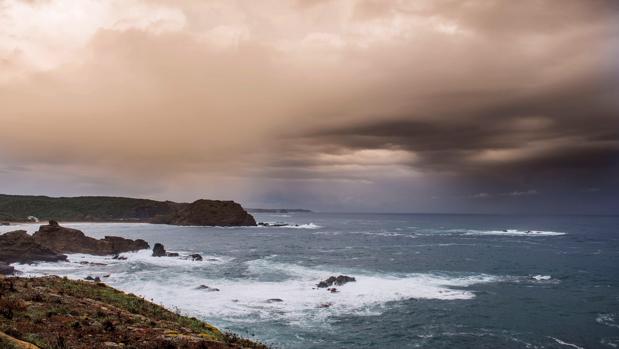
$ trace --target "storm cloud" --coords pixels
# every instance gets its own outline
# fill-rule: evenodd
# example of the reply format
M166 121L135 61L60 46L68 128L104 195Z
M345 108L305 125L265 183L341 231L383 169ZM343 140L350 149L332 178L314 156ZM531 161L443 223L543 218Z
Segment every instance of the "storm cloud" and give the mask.
M617 213L619 138L619 3L611 0L521 1L374 1L370 0L318 1L168 1L164 0L86 1L59 0L37 1L4 0L0 4L0 190L13 193L134 195L187 201L199 197L232 198L252 206L302 206L326 210L480 212L518 212L523 211Z

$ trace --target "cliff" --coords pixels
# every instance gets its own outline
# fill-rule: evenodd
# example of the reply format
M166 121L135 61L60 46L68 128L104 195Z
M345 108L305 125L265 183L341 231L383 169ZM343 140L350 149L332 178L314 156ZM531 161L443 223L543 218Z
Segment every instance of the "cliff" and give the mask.
M200 200L193 203L178 203L170 201L159 201L144 199L117 197L90 196L78 197L58 197L10 195L0 194L0 220L11 221L26 221L32 216L42 220L52 220L82 222L150 222L176 224L175 221L181 221L186 225L256 225L252 217L238 204L232 201ZM185 210L192 205L191 210Z
M185 317L131 294L127 294L100 283L71 280L54 276L37 278L4 278L0 275L0 348L80 348L207 348L226 349L255 348L266 349L265 345L241 338L233 334L225 333L211 325L194 318Z

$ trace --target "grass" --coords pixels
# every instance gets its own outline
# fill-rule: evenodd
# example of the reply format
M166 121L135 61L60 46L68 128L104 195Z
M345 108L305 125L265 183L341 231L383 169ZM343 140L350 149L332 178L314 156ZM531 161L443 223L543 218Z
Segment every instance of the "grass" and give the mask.
M95 348L106 342L123 344L127 348L267 348L265 345L241 338L234 334L224 333L215 327L192 317L187 317L171 311L137 296L125 293L102 284L56 277L44 277L40 278L8 278L0 279L0 330L10 336L48 349L67 348Z

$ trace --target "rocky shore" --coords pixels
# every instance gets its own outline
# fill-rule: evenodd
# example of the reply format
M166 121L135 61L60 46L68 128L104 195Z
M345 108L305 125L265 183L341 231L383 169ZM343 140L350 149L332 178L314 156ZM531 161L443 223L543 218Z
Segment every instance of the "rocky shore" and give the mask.
M0 348L38 349L74 348L78 349L105 348L129 348L144 349L167 348L212 348L216 349L267 348L265 345L223 332L211 325L194 318L182 316L134 295L121 292L101 283L71 280L53 276L36 278L0 277Z
M98 255L115 255L120 253L148 249L150 245L145 241L140 239L134 240L113 236L107 236L103 239L98 240L87 236L79 230L63 227L55 221L50 221L48 225L42 225L32 236L21 230L10 232L0 235L0 274L13 274L14 268L8 264L15 263L23 263L44 262L67 261L67 256L63 253L80 253Z

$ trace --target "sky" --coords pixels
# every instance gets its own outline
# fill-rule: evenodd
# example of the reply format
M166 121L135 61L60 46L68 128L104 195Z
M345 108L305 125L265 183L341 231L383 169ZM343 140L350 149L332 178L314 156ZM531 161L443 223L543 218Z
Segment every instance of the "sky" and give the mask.
M619 214L619 0L510 1L496 0L106 0L0 0L0 193L62 196L108 195L191 201L200 198L237 200L247 207L300 207L320 211L375 212Z

